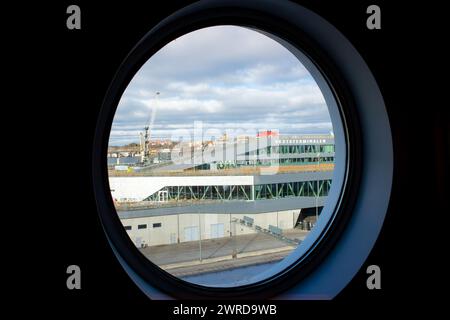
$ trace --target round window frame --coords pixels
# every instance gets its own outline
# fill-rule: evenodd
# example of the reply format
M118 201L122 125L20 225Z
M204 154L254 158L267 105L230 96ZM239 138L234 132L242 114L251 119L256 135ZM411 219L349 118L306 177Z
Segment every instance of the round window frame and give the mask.
M363 145L358 110L355 106L348 74L337 67L333 57L328 55L322 41L316 41L321 31L313 30L316 22L320 21L319 25L327 22L307 9L293 3L268 1L263 0L246 2L218 0L220 1L203 1L184 8L167 18L155 27L142 39L125 59L108 90L99 116L93 150L93 180L97 206L104 230L116 256L136 283L149 295L162 292L164 297L198 299L267 298L276 296L298 284L315 270L327 256L335 245L351 217L358 195L360 181L363 170ZM141 66L155 53L172 40L195 30L216 25L232 25L256 29L283 39L306 55L315 64L334 92L346 130L347 154L347 172L345 184L342 189L341 204L336 208L335 219L311 252L285 270L270 278L249 285L227 288L207 287L190 283L175 277L160 269L139 253L125 231L116 213L109 189L106 159L109 134L116 108L124 90ZM153 286L157 291L147 290L143 289L147 285ZM302 16L305 20L298 19L298 15ZM348 41L344 38L338 41Z

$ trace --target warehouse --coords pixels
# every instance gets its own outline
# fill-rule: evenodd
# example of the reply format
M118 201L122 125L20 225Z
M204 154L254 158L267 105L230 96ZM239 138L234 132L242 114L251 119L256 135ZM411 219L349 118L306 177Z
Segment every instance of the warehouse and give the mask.
M118 214L132 241L139 247L208 239L247 234L275 228L282 230L292 230L299 222L299 218L302 208L323 207L331 185L332 171L304 172L263 176L220 176L192 177L188 176L172 177L110 177L110 185L115 197L125 200L135 197L139 204L146 203L147 209L133 208L126 210L118 210ZM209 186L213 186L220 191L216 197L208 197L205 191ZM179 190L184 186L188 186L178 196L174 197L173 189ZM241 220L252 220L252 226L241 225Z
M260 232L267 232L281 237L285 231L293 230L302 220L302 209L307 209L323 207L332 184L333 170L327 160L334 159L333 138L316 136L300 137L288 136L277 136L277 147L273 150L264 144L263 149L258 139L257 148L252 151L247 148L241 148L247 157L248 165L238 165L239 156L227 162L229 168L217 171L217 166L211 167L209 160L217 161L217 155L224 150L221 145L216 146L215 158L211 159L201 154L190 164L170 164L158 166L156 170L121 176L110 175L109 182L112 196L119 216L125 229L137 247L154 246L243 235ZM259 171L260 168L267 168L264 163L275 151L277 163L276 171ZM292 162L291 159L314 159L318 163L311 165L309 160ZM241 149L236 147L232 142L230 146L235 150ZM284 160L289 161L289 166L284 165Z
M293 229L296 222L300 214L300 210L286 210L274 212L255 214L236 214L194 213L172 214L154 216L152 215L140 217L139 214L129 214L127 218L122 218L121 220L128 234L137 247L142 247L155 245L172 244L182 242L203 240L255 233L254 226L264 229L269 230L270 226L277 227L281 229ZM253 219L253 227L251 227L239 222L243 220Z

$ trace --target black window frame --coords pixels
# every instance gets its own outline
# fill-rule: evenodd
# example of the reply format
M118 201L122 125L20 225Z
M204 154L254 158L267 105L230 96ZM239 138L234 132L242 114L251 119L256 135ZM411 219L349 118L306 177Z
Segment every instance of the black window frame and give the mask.
M117 251L141 278L172 297L184 299L217 299L246 298L259 299L272 297L298 283L311 273L330 252L342 233L351 215L358 193L358 188L362 167L363 150L360 137L361 133L358 114L344 74L315 40L297 26L273 14L266 1L248 3L244 6L235 1L218 1L213 5L208 2L202 2L184 9L164 21L149 33L138 43L120 67L106 95L97 126L93 152L93 180L99 214L109 238ZM340 203L335 209L334 215L321 236L308 252L288 268L262 281L243 286L228 288L205 287L184 281L164 271L141 254L123 229L115 211L109 187L106 159L110 129L116 108L124 90L141 66L155 53L171 41L189 32L216 25L232 25L257 29L276 36L286 41L304 53L315 65L327 81L337 102L345 130L347 146L347 168L346 177L341 190Z

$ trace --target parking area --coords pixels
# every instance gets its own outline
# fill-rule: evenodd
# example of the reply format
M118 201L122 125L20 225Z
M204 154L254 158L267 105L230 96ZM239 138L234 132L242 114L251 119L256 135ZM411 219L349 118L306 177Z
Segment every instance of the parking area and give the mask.
M263 233L256 233L232 237L228 237L198 241L193 241L175 244L155 246L139 249L146 257L154 263L173 274L178 275L195 274L217 270L221 270L255 264L271 262L282 259L293 250L296 246L289 245L273 236ZM284 231L284 236L291 239L303 240L309 231L294 229Z

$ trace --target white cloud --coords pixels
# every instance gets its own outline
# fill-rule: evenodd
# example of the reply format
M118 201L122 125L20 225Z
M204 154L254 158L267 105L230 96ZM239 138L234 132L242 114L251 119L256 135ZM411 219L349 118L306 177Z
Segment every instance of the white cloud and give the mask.
M204 100L188 98L174 97L164 99L160 99L156 102L155 100L145 100L141 101L149 108L149 112L155 109L157 110L157 113L166 113L173 114L174 116L182 114L191 114L196 112L207 113L214 113L223 111L223 104L221 101L209 99L210 100Z
M320 132L327 133L331 128L331 122L325 102L320 90L304 66L286 49L271 39L257 32L244 28L228 26L222 26L198 30L173 41L149 59L131 81L120 102L114 120L111 135L111 143L128 143L133 136L137 139L139 132L149 120L151 112L157 104L153 134L167 137L176 129L191 129L195 121L201 121L208 126L224 130L231 128L266 128L279 129L281 133L310 133ZM157 90L161 93L157 102L155 99Z

